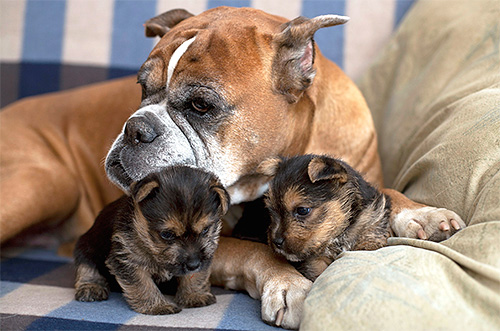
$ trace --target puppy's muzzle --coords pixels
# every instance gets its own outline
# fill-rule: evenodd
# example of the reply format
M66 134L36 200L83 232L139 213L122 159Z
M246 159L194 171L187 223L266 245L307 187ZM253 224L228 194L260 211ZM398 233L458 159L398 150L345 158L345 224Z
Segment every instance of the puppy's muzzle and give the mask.
M145 116L137 116L129 119L126 124L124 132L126 140L129 144L152 143L160 134L155 130L153 122Z

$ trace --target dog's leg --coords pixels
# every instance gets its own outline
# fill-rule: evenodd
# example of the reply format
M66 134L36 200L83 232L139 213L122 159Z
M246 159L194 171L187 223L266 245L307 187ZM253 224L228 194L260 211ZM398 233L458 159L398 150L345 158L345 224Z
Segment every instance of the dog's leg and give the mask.
M178 289L174 300L180 305L187 308L194 307L200 307L210 305L216 302L215 296L210 291L209 270L200 272L179 277L178 282Z
M91 266L86 264L79 264L76 269L76 276L75 287L76 291L75 295L75 299L79 301L89 302L107 300L109 293L109 287L105 278L100 274L95 266Z
M303 307L303 303L313 283L303 276L285 260L274 255L270 247L264 244L231 238L221 237L220 242L213 261L211 279L212 284L236 290L245 290L255 299L261 298L262 304L262 319L269 324L291 329L297 329L300 323Z
M68 217L76 210L80 196L78 185L73 175L56 161L35 164L31 161L25 160L25 162L18 161L10 163L7 155L2 155L2 161L0 165L0 199L2 206L0 210L0 242L4 242L31 226L44 222L58 222ZM39 159L34 154L33 159Z
M443 208L439 208L431 207L417 203L409 199L399 192L391 189L383 189L382 191L391 197L391 228L397 236L430 240L438 242L446 239L458 231L466 226L461 217L454 212Z

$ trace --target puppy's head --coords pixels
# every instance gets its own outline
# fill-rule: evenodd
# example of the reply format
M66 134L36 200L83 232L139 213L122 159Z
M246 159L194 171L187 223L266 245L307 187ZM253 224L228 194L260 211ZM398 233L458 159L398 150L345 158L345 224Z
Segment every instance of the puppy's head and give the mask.
M269 242L274 251L295 262L303 261L315 256L323 254L330 240L338 235L348 226L353 199L352 194L356 191L353 187L354 183L350 167L342 161L322 156L306 155L288 159L280 158L268 159L259 165L257 172L272 177L266 199L266 204L270 212L272 221L268 232Z
M221 226L220 217L225 214L229 206L229 195L214 175L193 168L182 166L174 166L150 175L133 185L131 191L135 208L134 227L145 249L158 264L177 276L206 269L210 264L218 243Z

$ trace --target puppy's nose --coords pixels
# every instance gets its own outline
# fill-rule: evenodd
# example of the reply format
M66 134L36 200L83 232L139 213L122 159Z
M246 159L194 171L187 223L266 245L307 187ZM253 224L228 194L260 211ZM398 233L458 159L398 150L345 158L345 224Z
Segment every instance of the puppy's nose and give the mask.
M186 264L186 268L190 271L193 271L199 268L201 264L201 261L199 257L197 256L190 256L187 260Z
M147 118L143 116L137 116L129 119L125 127L125 134L126 138L129 142L133 144L144 143L151 143L158 135L153 126Z
M282 237L275 237L272 241L273 243L277 248L281 248L282 247L284 242L284 238Z

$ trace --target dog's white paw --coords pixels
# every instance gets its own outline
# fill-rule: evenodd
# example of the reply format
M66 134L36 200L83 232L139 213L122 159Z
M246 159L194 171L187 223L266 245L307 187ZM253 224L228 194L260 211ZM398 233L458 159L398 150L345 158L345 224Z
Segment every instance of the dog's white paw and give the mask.
M427 207L423 207L418 209L405 209L396 215L392 227L397 236L402 237L414 238L428 240L439 242L448 238L461 229L467 226L460 217L454 212L444 208Z
M312 282L298 273L294 274L281 275L270 280L264 285L263 292L261 297L262 303L262 318L266 323L288 329L298 329L300 324L303 310L303 306L305 299L311 288Z

